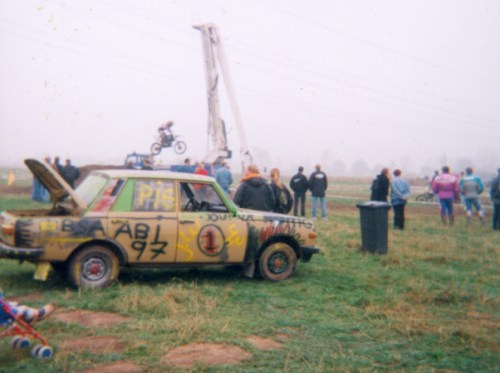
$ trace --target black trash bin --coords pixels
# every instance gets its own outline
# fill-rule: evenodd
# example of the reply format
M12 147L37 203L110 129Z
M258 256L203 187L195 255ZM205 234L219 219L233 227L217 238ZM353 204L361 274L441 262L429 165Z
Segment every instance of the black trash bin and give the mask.
M356 204L360 211L361 234L362 238L362 251L379 254L386 254L388 249L388 211L390 208L390 204L386 202L372 201Z

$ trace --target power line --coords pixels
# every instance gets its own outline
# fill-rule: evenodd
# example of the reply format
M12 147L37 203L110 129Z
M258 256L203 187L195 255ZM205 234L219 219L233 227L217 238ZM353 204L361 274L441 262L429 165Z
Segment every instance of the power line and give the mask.
M113 52L107 51L103 51L102 49L97 51L101 54L98 58L108 61L111 60L113 64L128 68L134 71L144 73L166 79L169 77L163 71L161 73L144 69L145 66L150 65L159 66L152 63L148 60L143 60L136 57L131 58L130 55L122 53L115 53L118 57L122 57L118 63L114 58ZM49 47L58 48L64 50L68 49L72 53L76 53L81 56L88 56L80 51L75 51L75 46L71 44L72 51L69 49L67 44L59 45L40 39ZM379 104L385 102L378 100L357 94L359 93L346 92L342 92L342 94L346 94L361 99ZM336 90L336 87L327 86L323 84L311 83L307 81L304 81L305 83L316 87L326 91ZM265 68L252 68L274 75L281 74L290 80L295 78L288 75ZM75 42L76 46L88 50L95 51L95 47L81 42ZM194 85L196 82L192 80L179 78L176 74L176 76L171 78L171 79ZM365 89L368 87L341 82L341 84L346 84L356 89ZM19 25L24 29L30 28L37 36L41 31L25 25ZM121 28L125 29L129 32L137 32L137 29L129 29L121 23L116 24ZM138 68L130 63L126 63L122 62L130 60L134 60L142 67ZM319 73L309 69L314 74L331 79L331 77L321 73ZM430 115L430 114L420 110L409 109L420 114L426 115ZM374 93L382 97L387 94L382 91L375 91ZM179 74L183 77L189 74L184 71L178 70ZM400 109L403 109L390 102L389 105ZM24 37L29 39L29 36L18 34L17 37ZM8 34L12 34L13 32L9 30L3 30ZM244 66L252 67L253 66L244 64ZM398 99L401 99L401 97L394 96ZM42 31L42 34L47 34L46 32ZM34 43L38 43L36 39ZM103 20L106 21L106 16ZM101 21L103 17L100 17ZM160 36L159 40L162 40ZM404 110L408 110L406 107ZM144 34L144 32L139 33Z
M322 70L342 77L338 80L350 85L349 80L344 80L344 78L353 79L356 81L370 81L378 86L391 87L397 90L401 90L427 98L429 98L429 95L420 91L404 86L399 86L387 81L379 81L375 80L369 76L363 76L345 72L341 70L335 69L330 66L323 66L313 65L303 60L297 60L296 56L294 56L295 63L288 59L287 66L293 66L299 74L301 71L310 71L314 74L319 75L323 75ZM283 64L283 59L274 56L278 53L274 50L272 51L266 50L259 46L240 40L235 40L228 43L234 49L246 50L246 53L248 53L259 56L263 59L280 64ZM500 115L497 107L494 108L477 102L472 102L473 105L486 110L496 111L494 115ZM471 105L470 101L461 100L447 97L446 99L464 105ZM321 71L320 73L312 69L317 68ZM372 88L369 86L363 85L363 87L367 87ZM306 67L304 66L311 66L312 68ZM435 100L436 96L431 98ZM258 50L262 51L259 54Z
M301 20L315 26L329 31L333 33L367 46L395 55L402 57L408 60L423 64L438 70L449 72L462 77L475 80L479 79L488 84L494 84L490 81L483 77L476 77L462 71L460 71L426 60L414 55L391 48L385 46L343 31L315 20L307 17L301 14L298 14L291 11L272 4L267 1L260 4L272 8L293 18Z
M408 136L409 129L414 133L418 133L426 137L436 139L435 129L428 126L410 123L405 123L386 118L375 118L358 112L344 111L323 106L296 102L291 103L289 99L285 101L281 99L272 98L254 93L250 93L245 91L242 94L253 98L268 104L279 105L295 111L317 113L325 114L338 121L339 118L344 118L348 120L351 125L366 127L366 126L384 127L388 129L402 131ZM471 133L461 130L443 129L450 138L454 138L462 140L466 139L473 142L484 143L484 137L492 138L490 134L485 134Z
M38 46L42 43L46 47L55 49L90 60L98 59L107 63L111 62L113 66L119 66L137 72L156 77L192 84L197 83L197 79L189 79L192 77L196 77L196 73L188 74L184 71L169 67L168 70L163 66L157 65L148 60L141 59L136 56L131 56L121 52L105 50L100 50L93 45L86 44L82 42L72 41L71 44L54 42L43 37L45 32L27 25L22 25L18 22L15 24L21 26L21 29L34 31L32 35L28 35L18 32L12 31L12 29L2 29L3 35L9 35L26 40ZM158 71L144 68L148 66L159 69ZM175 76L166 72L178 72ZM12 21L3 19L2 22L8 23ZM89 58L89 50L92 54L92 58ZM198 75L198 79L202 81L202 76ZM129 61L135 61L135 65Z
M401 110L414 112L427 115L437 115L447 117L450 119L450 114L455 113L444 109L438 109L431 107L430 110L437 110L439 114L424 111L429 108L424 102L425 109L416 109L412 107L397 105L393 102L383 101L384 97L395 98L412 103L417 102L414 100L408 100L398 97L395 95L388 94L376 90L370 89L370 90L375 92L378 97L376 99L358 93L348 92L344 90L339 92L344 96L349 96L353 97L377 104L382 104L386 106L390 106ZM324 85L326 84L313 82L300 78L292 77L280 71L275 71L263 68L245 64L244 67L271 75L275 77L279 75L289 80L295 79L295 81L301 81L304 86L315 87L325 91L330 92L333 90L338 90L338 88ZM477 121L468 120L457 116L451 116L453 120L471 124L489 129L498 129L498 126L491 126L478 124Z

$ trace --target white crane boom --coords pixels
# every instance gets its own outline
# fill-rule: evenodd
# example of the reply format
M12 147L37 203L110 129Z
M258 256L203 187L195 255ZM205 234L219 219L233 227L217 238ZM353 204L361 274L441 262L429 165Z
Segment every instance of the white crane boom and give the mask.
M221 72L240 140L242 165L244 167L245 163L253 161L248 147L244 130L231 79L229 68L227 63L223 46L216 25L212 24L195 25L193 27L201 32L205 63L208 105L208 134L212 139L213 145L213 149L209 151L204 161L208 163L220 163L225 159L231 158L231 152L228 148L227 136L224 122L220 116L220 107L218 91L219 76L218 67Z

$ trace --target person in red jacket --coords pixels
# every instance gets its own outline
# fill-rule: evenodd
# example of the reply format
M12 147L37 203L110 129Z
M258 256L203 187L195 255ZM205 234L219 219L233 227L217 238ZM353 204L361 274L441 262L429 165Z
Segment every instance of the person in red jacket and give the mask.
M208 176L209 174L205 167L205 166L204 162L199 162L194 172L196 174Z
M448 166L442 167L442 174L435 178L432 185L433 192L438 195L441 207L441 220L445 226L449 220L450 227L454 222L454 213L453 204L459 197L459 185L457 176L450 174L450 170Z

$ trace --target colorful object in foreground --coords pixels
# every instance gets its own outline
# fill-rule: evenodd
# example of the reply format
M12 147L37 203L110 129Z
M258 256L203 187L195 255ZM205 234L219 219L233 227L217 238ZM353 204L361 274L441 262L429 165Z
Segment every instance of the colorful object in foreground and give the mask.
M55 308L53 305L48 305L38 310L32 309L28 307L22 306L6 301L4 298L0 289L0 328L6 328L0 334L0 338L12 336L14 337L11 342L12 347L18 349L23 349L28 348L31 344L30 338L40 341L32 350L32 356L39 358L51 358L53 355L53 350L48 344L45 338L34 329L32 325L36 322L42 320L51 314Z

